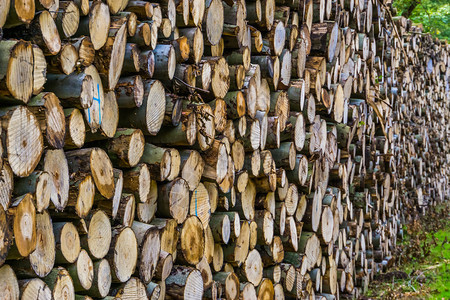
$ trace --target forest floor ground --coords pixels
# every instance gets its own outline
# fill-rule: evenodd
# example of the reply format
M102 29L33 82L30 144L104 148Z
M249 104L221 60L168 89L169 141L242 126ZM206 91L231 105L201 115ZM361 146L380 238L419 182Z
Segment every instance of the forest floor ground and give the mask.
M368 292L361 299L450 299L450 204L444 205L439 205L435 207L424 216L417 220L412 221L403 227L404 236L403 241L399 241L398 248L398 253L396 253L396 266L392 268L386 273L376 276L374 281L370 284Z

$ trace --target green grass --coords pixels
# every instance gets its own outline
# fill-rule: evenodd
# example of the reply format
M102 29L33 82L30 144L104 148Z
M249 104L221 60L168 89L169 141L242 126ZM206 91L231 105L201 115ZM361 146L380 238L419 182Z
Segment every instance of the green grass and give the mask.
M398 265L388 272L395 276L381 276L372 283L366 296L373 299L450 299L450 224L448 211L448 207L444 208L438 208L435 213L420 222L414 222L405 227L403 231L407 233L404 239L399 245L401 250L398 255ZM399 279L395 278L396 273L400 275L402 271L406 273L406 279Z

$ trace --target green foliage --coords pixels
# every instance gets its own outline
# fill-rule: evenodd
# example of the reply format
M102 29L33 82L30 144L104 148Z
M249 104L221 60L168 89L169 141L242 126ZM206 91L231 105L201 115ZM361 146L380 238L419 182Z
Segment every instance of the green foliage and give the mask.
M393 5L397 9L398 15L401 15L408 12L408 10L414 8L409 17L414 23L422 23L425 31L440 39L445 39L450 41L450 1L446 0L395 0Z
M403 232L405 233L404 240L399 244L401 251L397 253L398 265L387 273L375 277L375 281L371 285L367 293L368 298L385 299L450 299L450 206L447 202L447 205L437 206L427 217L420 221L414 221L403 228Z

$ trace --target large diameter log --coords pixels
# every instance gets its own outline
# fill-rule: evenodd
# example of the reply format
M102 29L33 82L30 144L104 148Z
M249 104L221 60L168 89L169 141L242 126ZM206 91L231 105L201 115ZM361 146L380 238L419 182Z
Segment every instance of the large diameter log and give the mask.
M61 148L64 146L65 126L66 128L64 113L59 100L52 92L48 93L42 93L32 98L28 103L29 108L35 115L40 125L41 130L46 137L46 141L52 148Z
M269 245L271 244L273 240L274 228L274 221L272 215L269 211L265 210L260 210L255 212L255 220L257 224L257 236L258 244L264 244Z
M283 142L285 143L281 143L279 148L277 149L271 149L270 151L272 155L272 157L275 162L277 167L280 167L285 168L289 170L293 170L295 168L296 160L296 151L295 144L292 142Z
M150 172L148 167L145 163L141 163L135 167L125 172L123 178L124 178L123 183L123 189L128 192L134 194L136 199L140 203L150 203L151 187L151 183Z
M80 291L77 293L85 293L93 297L97 297L102 298L107 296L110 290L112 280L111 275L111 271L109 263L106 259L102 259L93 263L93 271L92 284L89 290L85 291Z
M214 275L214 281L219 282L222 287L223 292L225 295L226 299L235 300L239 299L240 289L239 284L239 280L235 273L233 272L219 272L215 274Z
M170 275L166 280L166 293L167 299L187 299L198 300L202 299L203 293L203 280L200 271L196 269L180 266L175 266Z
M50 174L52 178L51 187L51 200L56 210L61 211L64 209L67 204L69 195L69 169L66 157L63 150L59 149L60 150L48 150L45 155L44 160L44 165L43 169Z
M69 75L55 74L48 74L45 89L47 91L53 92L59 99L63 107L74 107L84 109L91 107L93 103L94 93L94 81L92 77L85 72L77 73L75 72Z
M95 50L98 50L105 44L108 37L108 33L110 26L110 15L108 5L104 3L100 2L93 2L90 8L89 17L85 17L81 18L78 29L75 36L79 36L84 35L89 36L91 40Z
M284 131L286 127L286 123L289 117L290 109L289 99L287 93L283 91L279 92L277 92L271 93L270 98L270 113L271 113L278 117L278 119L280 126L280 131Z
M261 1L261 18L259 22L257 22L260 26L267 30L271 30L274 21L275 13L275 1L271 0L265 0Z
M88 229L87 236L83 236L81 241L84 249L88 250L90 255L95 259L100 259L106 256L110 249L110 245L112 237L110 220L106 213L100 210L95 211L91 212L87 219Z
M177 229L177 221L173 219L161 219L157 218L152 221L151 225L157 226L160 231L161 235L161 251L164 251L172 255L172 260L176 258L177 252L177 246L179 237L179 233Z
M73 41L73 46L77 49L78 53L78 61L77 63L83 66L87 67L93 63L95 56L95 50L89 36L82 36L82 37L71 40Z
M20 37L30 41L39 46L45 53L50 55L54 55L58 54L61 48L61 43L60 36L58 32L57 27L51 14L46 9L39 14L39 17L35 18L29 25L16 28L11 32L11 37Z
M66 222L57 222L53 224L53 230L55 238L56 257L55 259L56 263L74 263L78 256L81 249L80 242L80 238L78 232L76 228L72 223Z
M144 300L148 299L146 291L146 287L139 278L135 277L131 277L127 282L115 286L109 294L114 296L110 297L106 297L105 299L129 299Z
M237 200L238 200L236 206L231 210L236 210L247 220L253 220L255 215L255 208L256 188L255 184L252 180L248 180L246 185L243 191L238 195Z
M57 13L55 22L59 33L62 38L68 38L74 35L78 29L80 18L80 10L74 2L70 1L59 1L59 9Z
M160 258L160 250L161 246L160 241L160 234L159 229L155 226L150 225L134 221L132 225L132 228L136 236L138 243L139 247L138 268L140 277L145 284L149 284L151 280L156 271L159 258Z
M185 180L181 178L176 178L176 179L162 186L158 190L158 206L157 215L164 217L174 218L179 224L183 223L187 216L189 208L189 189L187 184Z
M64 267L59 267L52 270L48 276L43 279L45 282L52 290L53 299L65 299L63 298L74 299L75 297L75 291L74 287L73 282L69 273Z
M188 214L198 216L201 221L205 230L210 222L211 213L211 209L209 196L208 191L201 182L197 187L192 193L190 204L190 210Z
M299 241L299 253L306 255L306 260L303 260L302 267L302 271L310 269L316 264L318 256L319 256L321 251L320 242L315 233L307 232L302 232Z
M321 238L326 244L330 243L333 237L333 224L334 226L333 214L332 209L328 206L324 206L324 207L322 211L321 222L319 228L319 233Z
M201 60L203 55L204 49L204 41L202 32L200 28L196 27L192 28L183 28L179 29L180 36L185 36L189 40L187 40L189 47L189 60L187 60L196 64L200 63Z
M16 274L27 277L33 277L36 275L42 278L48 275L53 268L55 261L55 237L53 234L53 230L51 218L47 211L43 211L45 212L36 214L36 233L38 238L36 244L36 249L30 253L28 261L14 261L13 265L16 270Z
M181 162L180 168L181 170L181 177L186 180L186 181L189 186L189 190L192 191L196 189L200 183L201 177L203 173L205 163L198 151L192 150L184 150L180 152ZM208 197L208 202L210 202L210 197Z
M14 1L9 5L5 7L6 11L5 19L8 14L7 12L9 11L9 16L5 24L5 28L10 27L14 27L18 25L30 23L33 19L35 14L35 2L31 1Z
M152 80L144 82L144 99L141 107L137 108L121 110L121 117L119 121L119 126L125 128L137 128L142 130L144 134L156 135L160 129L164 118L165 106L165 93L164 88L161 82L157 80Z
M180 249L181 255L178 256L181 261L191 265L195 265L199 263L204 254L205 244L205 239L203 231L203 226L199 218L195 216L191 216L186 219L181 230L180 241Z
M94 133L101 127L102 123L102 118L104 114L105 103L107 103L105 100L105 95L102 82L100 75L94 65L90 65L90 66L86 68L84 72L92 78L93 86L92 98L93 100L92 105L89 107L84 109L85 114L85 118L90 128L92 133Z
M109 156L112 162L116 165L120 167L132 167L136 166L143 154L144 150L144 137L142 131L138 129L118 129L116 133L112 139L108 141L107 150Z
M0 85L5 86L6 90L2 89L0 95L0 99L5 99L9 100L16 99L21 101L27 103L33 92L33 50L31 43L22 41L12 40L2 40L0 43L0 67Z
M172 45L168 45L158 44L153 51L155 58L155 71L153 75L154 79L167 80L172 80L175 73L176 65L176 59L175 50Z
M165 280L170 274L171 270L173 266L173 258L171 254L167 252L162 250L163 251L160 251L159 259L158 259L154 275L154 278L160 280L165 281Z
M102 48L97 51L94 63L99 72L107 77L107 85L108 90L114 90L115 87L119 79L122 69L125 55L126 43L127 31L126 24L123 24L117 32L110 30L110 35L107 39L105 44Z
M86 176L74 173L70 181L69 195L69 199L66 208L70 208L70 213L74 210L77 215L81 218L85 218L88 214L92 207L94 202L95 192L95 187L94 182L91 175Z
M20 292L19 287L19 285L15 274L12 268L8 265L3 265L0 269L0 287L2 291L2 296L6 299L19 299Z
M133 231L130 227L119 227L114 229L113 228L111 246L108 253L107 258L110 263L112 279L115 282L125 282L131 277L135 270L138 258L138 245L135 233Z
M206 8L204 18L204 22L206 26L206 37L211 45L217 45L221 38L223 30L224 18L224 8L222 2L218 0L213 0L205 2Z
M228 162L227 144L229 146L229 141L225 138L221 140L214 140L210 148L204 152L203 158L205 162L205 172L203 176L208 177L207 172L214 172L211 177L215 179L216 182L220 184L225 178L227 174Z
M210 229L215 242L223 243L227 244L229 241L231 228L230 225L230 221L228 215L224 214L218 215L220 214L214 214L211 216L211 220Z
M250 226L247 221L243 221L240 226L240 234L238 238L232 243L223 246L223 252L225 261L226 261L238 267L242 265L245 261L247 257L249 249L250 230Z
M339 27L337 22L325 22L323 23L318 23L313 25L311 29L311 50L322 54L326 54L327 60L332 63L337 51L339 51L338 47L339 41Z
M86 250L82 249L77 259L76 263L68 266L67 269L72 279L74 286L74 291L81 291L90 289L92 285L94 276L93 263Z
M11 108L0 110L0 115L2 119L2 134L4 138L3 140L5 143L9 165L16 176L25 177L29 176L39 162L43 149L43 139L42 134L39 128L39 124L35 116L25 107L20 106Z
M307 183L309 168L307 156L299 154L296 157L295 162L295 166L293 170L287 170L286 173L287 177L289 181L299 185L303 186Z
M113 208L109 200L103 201L99 201L97 205L100 208L105 211L105 212L119 223L125 226L130 226L133 222L135 216L136 208L136 201L133 194L122 193L118 199L118 204L113 203ZM140 203L138 203L138 208Z
M257 288L257 299L273 299L275 295L275 291L274 289L273 282L269 279L264 277L261 283Z
M197 114L188 108L187 111L182 111L181 105L182 101L176 101L172 108L168 105L172 105L173 101L171 96L166 95L166 116L163 124L170 122L170 126L163 126L156 136L149 139L150 142L176 146L193 146L197 138Z
M178 150L171 148L164 148L160 147L147 143L146 143L144 147L144 152L141 158L141 162L149 164L150 169L152 176L155 180L161 181L168 180L172 181L178 176L180 169L180 165L181 159Z
M45 282L40 279L36 278L31 278L33 279L28 279L22 280L19 282L20 290L22 296L25 300L26 299L45 300L52 299L52 292L51 290Z
M33 197L30 193L18 198L12 205L9 211L13 216L14 247L19 257L25 257L27 256L36 249L37 240L36 229L36 210L33 201ZM9 256L15 255L11 250Z
M287 118L285 130L282 132L280 132L280 137L281 141L293 140L295 144L297 151L301 151L305 145L306 133L306 127L304 118L302 113L291 113L289 117Z
M240 283L240 294L242 295L242 299L257 299L256 289L255 288L253 284L246 282L248 283Z
M210 59L208 61L211 65L212 69L211 86L211 90L215 97L221 98L223 99L227 93L230 85L229 72L228 64L223 56L218 58Z
M88 148L67 152L67 159L71 172L79 172L91 174L98 190L105 198L110 199L114 196L114 179L112 163L105 151L99 148Z

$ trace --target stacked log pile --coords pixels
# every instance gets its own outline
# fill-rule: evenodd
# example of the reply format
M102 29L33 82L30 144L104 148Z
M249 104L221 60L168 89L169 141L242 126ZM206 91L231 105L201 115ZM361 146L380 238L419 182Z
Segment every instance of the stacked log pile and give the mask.
M322 299L353 298L364 292L373 276L394 264L393 255L405 218L449 198L448 161L450 46L423 33L407 19L392 16L391 9L383 1L281 0L106 0L0 0L0 110L2 142L0 164L0 299Z

